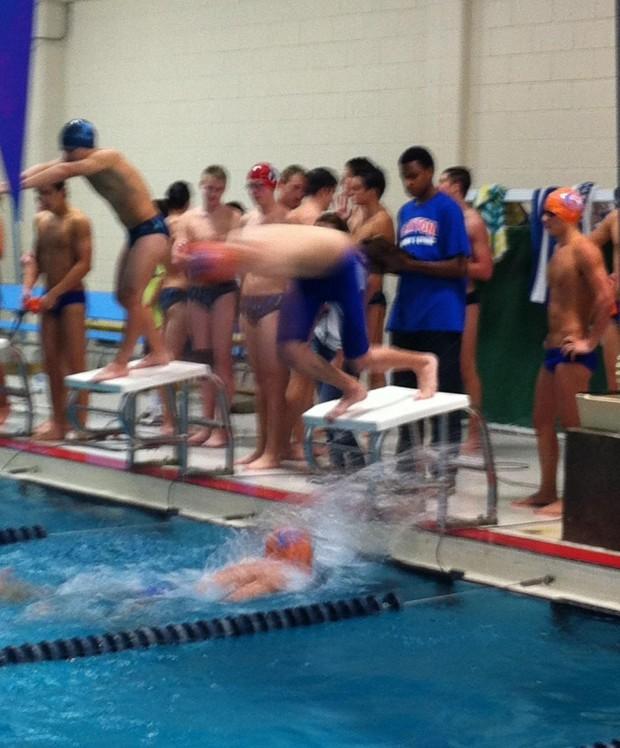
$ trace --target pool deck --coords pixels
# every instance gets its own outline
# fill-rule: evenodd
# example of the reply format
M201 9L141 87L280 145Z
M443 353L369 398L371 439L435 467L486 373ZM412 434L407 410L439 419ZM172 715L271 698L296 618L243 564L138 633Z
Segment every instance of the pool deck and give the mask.
M542 517L530 509L512 507L512 502L529 495L537 484L539 474L534 436L530 433L492 429L492 441L497 465L499 502L497 524L480 526L475 519L484 513L486 497L485 472L465 464L457 472L456 493L449 498L449 529L442 533L433 523L433 500L427 501L426 519L387 518L384 523L392 557L400 564L546 598L620 613L620 552L562 541L562 520ZM173 461L172 447L160 446L139 451L135 470L129 471L126 465L126 444L119 440L108 441L105 446L72 442L44 443L8 435L0 438L0 473L6 477L39 483L98 498L131 504L211 522L241 526L253 524L266 507L273 513L274 503L307 504L324 480L324 474L313 474L301 463L285 463L282 469L267 471L250 471L238 465L232 475L221 475L225 450L191 447L189 457L190 473L182 479ZM255 435L254 414L234 414L233 419L237 460L252 451ZM40 394L34 397L39 422L45 414L45 404ZM7 432L19 427L19 412L14 411L6 425ZM156 427L145 427L150 434L158 433Z

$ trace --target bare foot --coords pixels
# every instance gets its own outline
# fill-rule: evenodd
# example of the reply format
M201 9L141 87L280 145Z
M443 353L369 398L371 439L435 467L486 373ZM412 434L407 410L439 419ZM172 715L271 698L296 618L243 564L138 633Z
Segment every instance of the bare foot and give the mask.
M42 423L37 426L34 430L32 436L36 437L37 434L41 432L45 432L52 428L54 424L53 420L49 419Z
M211 428L200 428L189 436L188 441L189 445L199 446L204 444L211 435Z
M128 370L129 372L127 364L121 363L116 361L112 361L97 372L92 379L93 382L100 382L128 376Z
M296 442L290 445L286 451L284 455L283 453L282 459L289 461L305 461L305 455L304 450L302 445Z
M542 507L536 510L535 512L537 515L546 516L553 518L558 518L562 516L563 510L563 501L559 499Z
M221 448L227 446L228 440L226 433L224 429L213 429L208 439L204 442L204 446L208 448Z
M252 470L263 470L279 468L280 466L280 460L267 454L263 454L258 458L253 461L246 464L246 468Z
M367 396L367 392L364 386L357 381L348 394L345 394L334 408L325 416L327 421L333 421L338 417L344 414L348 408L357 402L364 400Z
M549 506L559 501L557 495L548 496L539 491L524 499L511 502L511 506L518 508L540 508Z
M254 450L253 452L246 456L235 461L235 465L247 465L252 462L256 460L262 456L262 451Z
M62 441L65 436L65 430L63 427L51 422L49 428L45 429L38 429L33 435L33 440L40 441Z
M5 423L10 413L10 406L7 402L3 402L5 403L0 404L0 424Z
M438 382L438 359L436 355L432 354L425 354L427 360L422 368L416 372L418 387L418 399L427 399L433 396L437 392Z
M137 369L163 365L170 363L170 357L165 351L159 354L151 352L135 363L133 368Z

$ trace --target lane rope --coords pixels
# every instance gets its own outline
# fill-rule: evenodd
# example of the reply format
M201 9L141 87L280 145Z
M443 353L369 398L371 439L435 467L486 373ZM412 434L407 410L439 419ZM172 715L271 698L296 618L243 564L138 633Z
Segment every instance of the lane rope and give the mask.
M40 525L24 526L14 528L10 527L8 528L0 529L0 545L5 545L38 539L42 539L47 537L47 531Z
M290 607L262 612L256 612L162 626L148 626L130 630L47 641L9 646L0 649L0 667L49 661L70 660L131 650L204 641L214 639L229 638L333 622L379 614L386 611L396 611L401 609L401 603L394 591L379 597L372 595L341 600Z

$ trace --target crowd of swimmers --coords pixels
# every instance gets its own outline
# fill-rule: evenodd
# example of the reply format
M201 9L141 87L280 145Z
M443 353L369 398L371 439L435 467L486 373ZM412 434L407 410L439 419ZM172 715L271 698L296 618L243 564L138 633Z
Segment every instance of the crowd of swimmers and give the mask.
M23 300L27 304L36 281L43 278L41 333L52 404L52 417L35 432L35 439L64 439L66 432L63 374L85 370L85 279L91 267L92 231L90 220L69 202L67 179L82 175L110 205L129 234L118 263L116 294L128 313L124 337L114 359L95 375L99 380L125 376L139 338L147 340L148 353L135 365L146 368L181 358L210 365L226 387L230 400L235 392L232 357L234 331L239 331L256 381L257 439L255 451L242 461L253 470L278 468L283 460L302 458L301 415L316 399L339 399L330 416L336 418L366 396L367 388L383 386L389 371L392 384L415 388L418 397L431 397L436 390L468 393L474 406L482 405L482 390L475 363L480 302L477 283L489 280L494 269L488 234L482 218L465 200L472 181L467 167L444 168L436 184L434 158L424 146L408 147L397 160L406 199L395 220L381 201L386 185L385 172L368 157L350 158L339 176L330 168L289 166L280 172L270 163L249 164L245 185L251 206L226 201L227 173L220 165L209 165L200 175L196 205L192 205L190 185L179 180L170 185L163 200L154 201L142 176L118 150L97 147L95 127L85 120L72 120L60 131L60 158L28 169L22 174L22 188L37 190L34 248L23 257ZM565 187L548 195L542 220L559 245L549 265L548 335L534 399L534 415L541 465L541 489L520 503L556 516L562 512L556 485L558 455L556 420L565 428L579 424L574 394L587 388L601 337L614 360L619 348L617 320L609 322L617 294L617 274L607 275L600 247L613 240L616 274L618 259L618 216L614 211L588 238L578 231L584 204L576 191ZM227 436L218 428L201 428L191 435L192 444L221 448ZM205 382L201 396L205 418L217 416L213 389ZM399 276L390 314L383 285L387 272ZM475 454L481 445L473 422L460 449ZM449 439L455 446L462 443L460 416L450 416ZM402 431L398 449L408 449L407 431ZM0 414L6 419L9 405L0 401ZM391 345L382 344L387 330Z

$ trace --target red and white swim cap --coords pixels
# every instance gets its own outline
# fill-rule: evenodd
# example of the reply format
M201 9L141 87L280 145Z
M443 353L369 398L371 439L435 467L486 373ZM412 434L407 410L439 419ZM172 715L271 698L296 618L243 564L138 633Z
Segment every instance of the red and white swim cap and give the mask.
M249 171L246 178L246 182L257 182L275 191L278 181L278 172L272 165L266 162L261 162L254 165Z

